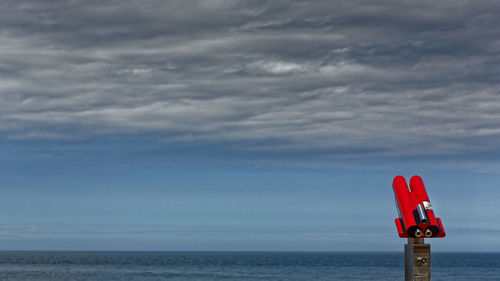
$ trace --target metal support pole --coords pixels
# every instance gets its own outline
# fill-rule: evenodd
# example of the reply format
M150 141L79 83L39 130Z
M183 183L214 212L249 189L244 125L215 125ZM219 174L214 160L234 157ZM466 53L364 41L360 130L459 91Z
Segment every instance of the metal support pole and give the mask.
M408 242L405 246L405 281L431 281L430 272L430 244L425 244L423 238L408 238Z

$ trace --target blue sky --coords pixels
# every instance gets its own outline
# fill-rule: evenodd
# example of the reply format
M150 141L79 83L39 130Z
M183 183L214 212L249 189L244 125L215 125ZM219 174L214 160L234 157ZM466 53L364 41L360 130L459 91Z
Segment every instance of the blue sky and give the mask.
M396 168L385 169L383 161L373 161L376 166L370 168L360 163L361 168L319 167L305 156L302 164L290 165L287 157L266 165L267 155L254 155L251 159L226 151L224 147L208 147L198 143L190 149L209 156L195 157L190 153L184 154L184 149L162 149L163 143L114 140L82 143L22 142L4 143L4 162L1 167L3 192L0 202L2 209L2 238L0 242L3 249L42 250L314 250L376 250L399 251L404 240L397 238L393 221L397 213L394 205L391 182L394 175L401 174L409 177L416 172L423 177L437 213L443 220L449 236L444 239L433 239L433 249L445 251L465 250L476 251L498 251L497 230L499 212L497 201L499 176L491 173L426 169ZM145 153L145 144L156 153Z
M391 185L394 175L422 175L437 214L442 218L448 237L431 241L435 251L500 251L500 210L498 206L500 174L499 21L500 4L493 1L385 1L375 4L370 1L212 1L104 1L96 4L85 1L3 1L0 14L0 180L0 250L345 250L401 251L404 241L397 237L394 221L396 213Z

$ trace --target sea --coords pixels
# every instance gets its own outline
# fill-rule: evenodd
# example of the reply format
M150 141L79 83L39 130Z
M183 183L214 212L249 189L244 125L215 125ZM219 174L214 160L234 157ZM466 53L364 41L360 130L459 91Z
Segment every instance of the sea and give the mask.
M103 280L132 280L136 281L157 280L191 281L200 280L260 280L279 281L360 280L404 280L403 253L371 252L366 253L356 252L0 252L0 280ZM432 281L500 280L500 253L432 253L431 259Z

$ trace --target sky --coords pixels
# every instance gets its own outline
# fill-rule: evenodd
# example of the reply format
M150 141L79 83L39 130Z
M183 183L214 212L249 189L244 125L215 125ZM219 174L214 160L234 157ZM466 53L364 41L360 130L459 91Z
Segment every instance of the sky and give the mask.
M427 1L390 0L376 1L240 1L236 0L162 1L7 1L0 2L0 250L88 250L349 251L402 251L405 241L397 237L394 219L397 215L391 184L395 175L422 176L437 216L441 217L448 237L432 240L433 251L500 251L500 17L500 2L459 0Z

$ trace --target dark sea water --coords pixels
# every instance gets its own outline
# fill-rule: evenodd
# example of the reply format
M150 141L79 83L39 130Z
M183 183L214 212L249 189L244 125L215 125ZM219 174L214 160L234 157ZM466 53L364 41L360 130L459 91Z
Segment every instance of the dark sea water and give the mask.
M0 280L138 280L176 280L183 281L206 280L299 280L303 281L332 280L403 280L403 253L313 253L263 252L102 252L0 252ZM489 280L500 280L500 254L480 253L432 253L432 281Z

